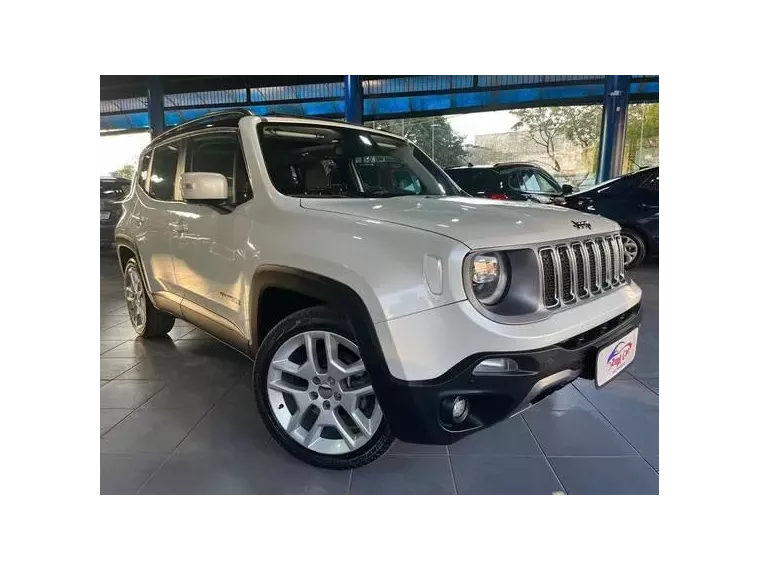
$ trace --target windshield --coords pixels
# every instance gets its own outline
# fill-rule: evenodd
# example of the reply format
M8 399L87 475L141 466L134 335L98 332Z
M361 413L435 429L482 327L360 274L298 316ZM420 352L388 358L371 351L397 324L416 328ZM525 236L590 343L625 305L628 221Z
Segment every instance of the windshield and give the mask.
M418 195L461 195L460 191L444 172L416 147L406 141L387 136L340 126L278 124L266 122L259 126L259 134L266 166L272 182L278 191L288 196L319 197L373 198Z

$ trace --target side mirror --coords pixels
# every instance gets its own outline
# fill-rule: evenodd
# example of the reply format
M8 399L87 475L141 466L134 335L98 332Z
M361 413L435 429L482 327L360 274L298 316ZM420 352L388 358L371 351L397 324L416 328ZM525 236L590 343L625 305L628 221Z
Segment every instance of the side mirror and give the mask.
M228 199L228 185L227 178L223 175L219 173L201 172L194 172L192 173L183 173L180 177L180 186L183 198L187 201L216 201Z
M561 185L562 195L566 196L570 194L574 191L574 187L572 185L566 184Z

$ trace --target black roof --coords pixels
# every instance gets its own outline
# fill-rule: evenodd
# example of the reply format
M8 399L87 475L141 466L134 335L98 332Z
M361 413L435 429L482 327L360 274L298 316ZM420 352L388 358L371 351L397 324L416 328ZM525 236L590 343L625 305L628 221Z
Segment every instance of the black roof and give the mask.
M509 167L527 167L543 169L540 165L534 163L528 162L503 162L490 165L476 165L466 166L450 167L444 170L470 169L497 169Z

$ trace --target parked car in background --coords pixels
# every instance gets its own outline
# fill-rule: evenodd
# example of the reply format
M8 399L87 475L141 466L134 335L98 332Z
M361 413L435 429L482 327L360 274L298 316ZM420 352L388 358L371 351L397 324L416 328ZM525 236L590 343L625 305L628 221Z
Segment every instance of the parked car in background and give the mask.
M567 197L565 207L610 218L620 224L624 251L625 268L637 267L647 256L657 256L659 247L659 166L638 171L609 181Z
M131 181L123 178L105 177L100 177L100 243L101 247L112 247L115 243L115 228L122 212L122 202L129 192Z
M550 174L544 169L532 163L496 163L494 167L505 181L507 188L512 191L519 192L540 202L563 205L565 196L576 190L573 186L566 184L562 185Z
M474 197L505 200L525 201L529 199L527 195L508 188L504 179L498 171L489 166L448 167L445 171L456 183L463 190Z

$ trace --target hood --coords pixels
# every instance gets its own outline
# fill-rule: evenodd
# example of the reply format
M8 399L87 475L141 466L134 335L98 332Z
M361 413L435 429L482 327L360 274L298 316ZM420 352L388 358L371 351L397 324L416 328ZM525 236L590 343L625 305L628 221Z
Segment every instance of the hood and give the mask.
M346 199L315 198L301 199L302 208L343 214L371 220L388 222L421 229L455 239L473 249L528 244L580 238L599 233L608 233L620 229L617 223L602 217L556 206L522 202L514 202L452 196L411 196L407 197ZM592 230L575 228L571 221L588 221Z

